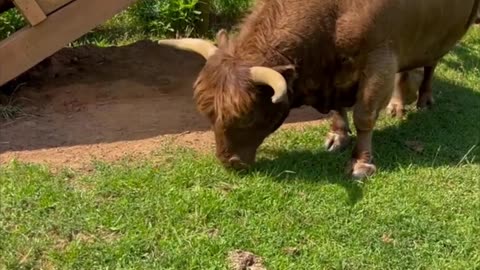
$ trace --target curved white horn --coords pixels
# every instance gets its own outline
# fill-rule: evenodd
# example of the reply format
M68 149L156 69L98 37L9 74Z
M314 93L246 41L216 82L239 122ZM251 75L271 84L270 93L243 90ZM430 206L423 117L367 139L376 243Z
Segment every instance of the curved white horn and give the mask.
M264 67L260 67L256 66L251 68L250 67L251 79L255 82L262 83L270 86L274 90L274 94L271 98L273 103L278 103L282 101L288 101L287 88L288 88L287 83L284 77L278 72L270 68Z
M213 43L207 40L190 38L186 38L182 39L171 39L159 40L157 44L172 46L181 49L190 50L197 53L201 54L205 59L207 59L216 52L217 48Z

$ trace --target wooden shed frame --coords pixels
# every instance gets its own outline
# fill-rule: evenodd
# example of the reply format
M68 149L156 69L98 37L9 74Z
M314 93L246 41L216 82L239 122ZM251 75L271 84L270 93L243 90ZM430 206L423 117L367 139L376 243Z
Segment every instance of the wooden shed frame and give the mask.
M25 72L67 45L112 17L138 0L1 0L5 6L12 4L7 1L12 1L14 5L21 13L25 18L29 25L26 26L0 42L0 87Z

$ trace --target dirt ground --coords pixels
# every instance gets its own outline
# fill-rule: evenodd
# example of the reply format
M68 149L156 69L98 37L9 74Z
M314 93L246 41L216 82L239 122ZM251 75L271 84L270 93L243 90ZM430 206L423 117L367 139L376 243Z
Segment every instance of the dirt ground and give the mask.
M192 98L192 87L193 81L204 63L203 59L195 54L162 46L150 41L141 41L128 46L103 48L88 46L64 49L27 73L28 80L10 98L20 105L23 111L20 116L13 120L0 120L0 163L10 162L13 158L22 161L77 168L83 168L95 160L115 161L126 156L147 155L165 143L174 143L204 149L213 150L214 144L212 133L208 130L208 122L196 111ZM293 111L283 128L297 127L315 123L323 117L308 107Z

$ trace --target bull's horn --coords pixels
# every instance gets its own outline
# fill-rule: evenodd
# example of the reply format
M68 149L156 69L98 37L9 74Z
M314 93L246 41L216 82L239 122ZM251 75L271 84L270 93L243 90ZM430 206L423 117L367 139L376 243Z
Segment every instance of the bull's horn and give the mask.
M190 50L197 53L201 54L206 60L216 52L217 48L213 43L207 40L190 38L185 38L183 39L170 39L162 40L158 41L158 44L167 45L175 47L181 49Z
M271 99L273 103L278 103L282 101L288 101L287 88L287 83L284 77L278 72L270 68L264 67L259 67L257 66L250 68L251 78L254 82L262 83L270 86L274 90L274 94Z

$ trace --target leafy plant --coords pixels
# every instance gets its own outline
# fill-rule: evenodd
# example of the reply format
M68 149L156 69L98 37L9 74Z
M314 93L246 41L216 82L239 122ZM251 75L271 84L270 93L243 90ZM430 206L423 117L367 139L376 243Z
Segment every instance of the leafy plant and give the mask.
M7 37L19 29L25 26L27 24L26 23L22 15L15 9L11 9L11 10L5 12L1 14L0 15L0 39L3 39Z
M200 19L200 13L196 8L199 0L171 0L163 1L143 0L134 5L128 10L128 14L132 19L134 24L139 26L140 29L144 34L152 36L161 36L171 34L187 34L192 32L196 24Z
M235 19L236 19L242 16L245 12L245 11L249 9L253 1L251 0L213 0L213 8L216 14L222 15L220 16L224 18Z

